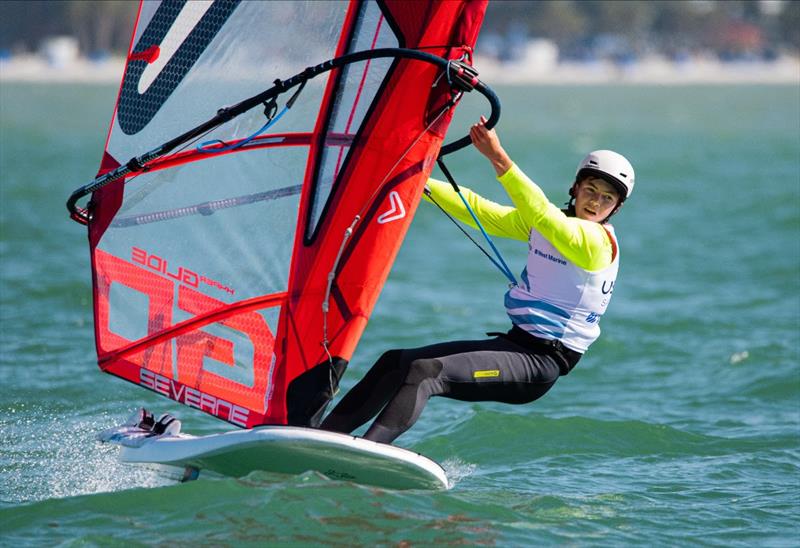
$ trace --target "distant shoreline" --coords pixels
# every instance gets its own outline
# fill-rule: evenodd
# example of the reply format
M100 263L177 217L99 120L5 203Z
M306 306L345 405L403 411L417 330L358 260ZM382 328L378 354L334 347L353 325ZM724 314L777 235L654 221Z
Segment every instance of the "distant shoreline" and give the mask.
M0 83L67 83L71 84L76 83L119 84L122 77L125 65L125 58L110 58L100 61L91 61L87 59L79 59L60 65L49 64L43 57L32 55L26 55L0 60Z
M723 63L715 59L701 58L683 62L672 62L660 57L652 57L644 60L622 65L607 61L585 62L537 63L525 62L502 64L476 56L475 66L480 70L480 79L497 84L580 85L612 84L617 85L673 85L758 84L789 84L800 85L800 58L784 57L771 62L759 61L744 61Z
M480 70L480 79L493 84L583 85L609 84L624 85L765 84L789 84L800 85L800 58L784 57L771 62L759 61L720 62L714 59L699 59L678 63L656 57L624 65L603 61L588 63L571 62L538 64L521 62L504 64L477 55L475 65ZM124 58L115 57L100 61L78 59L62 66L52 66L41 57L32 55L0 60L0 83L95 84L119 84L124 70Z

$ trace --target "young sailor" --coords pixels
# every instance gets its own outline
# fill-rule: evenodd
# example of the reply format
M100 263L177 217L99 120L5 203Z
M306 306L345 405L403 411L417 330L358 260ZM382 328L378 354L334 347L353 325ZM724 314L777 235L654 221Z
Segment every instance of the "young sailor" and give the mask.
M634 170L622 155L604 149L589 153L579 165L567 209L563 211L548 201L541 189L518 168L503 149L494 130L487 130L483 118L469 130L474 147L489 159L514 206L503 206L485 199L463 187L462 192L488 233L529 242L529 254L520 285L513 285L505 296L505 306L513 326L508 332L489 339L447 342L413 349L388 350L324 420L320 428L349 433L378 415L363 437L374 441L390 443L415 423L431 395L466 401L495 401L516 404L528 403L542 397L561 375L568 374L600 333L599 322L609 303L617 275L619 256L615 233L608 221L634 189ZM430 197L451 214L476 228L474 222L450 184L429 180Z

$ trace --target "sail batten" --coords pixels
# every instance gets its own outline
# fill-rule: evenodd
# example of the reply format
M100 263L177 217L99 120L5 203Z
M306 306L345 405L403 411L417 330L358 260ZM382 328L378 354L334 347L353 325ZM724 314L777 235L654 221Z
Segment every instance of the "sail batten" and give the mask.
M441 75L450 68L445 59L460 59L473 47L485 8L485 1L240 2L233 0L200 2L142 2L98 180L69 199L73 217L88 223L92 258L96 342L100 369L241 427L265 424L315 425L358 343L413 215L452 114L456 92ZM94 193L86 212L75 210L76 196ZM422 44L437 44L423 54L414 50Z

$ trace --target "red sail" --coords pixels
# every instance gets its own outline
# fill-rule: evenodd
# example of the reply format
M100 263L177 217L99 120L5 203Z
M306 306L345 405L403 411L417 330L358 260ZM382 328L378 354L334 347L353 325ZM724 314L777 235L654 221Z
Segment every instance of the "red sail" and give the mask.
M89 232L94 276L96 339L101 369L242 427L264 424L314 424L357 345L415 211L451 117L451 92L439 66L417 60L382 58L350 64L309 81L295 103L272 118L268 133L255 131L265 122L262 108L212 131L200 142L152 162L144 173L94 192ZM399 1L279 3L219 0L213 3L142 3L100 173L196 125L221 105L230 105L263 89L274 79L289 76L324 60L363 50L393 47L417 49L453 60L471 51L482 21L485 1Z

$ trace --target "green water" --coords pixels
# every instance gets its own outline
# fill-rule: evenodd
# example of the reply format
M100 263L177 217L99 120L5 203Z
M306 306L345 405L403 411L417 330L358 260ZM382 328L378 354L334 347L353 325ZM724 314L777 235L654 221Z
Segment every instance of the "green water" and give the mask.
M415 427L396 442L441 461L456 486L448 492L391 492L330 481L312 474L288 478L256 473L241 480L204 480L180 486L150 470L118 465L114 449L96 445L93 434L123 420L138 404L180 415L189 433L212 433L224 424L99 372L94 361L88 257L85 230L68 220L63 203L71 190L90 180L98 165L117 87L4 85L0 85L0 199L0 387L0 545L143 545L173 543L202 545L447 544L619 546L623 545L798 546L800 535L800 92L797 87L499 87L504 106L500 137L513 157L556 201L562 199L580 156L593 148L615 148L630 157L637 169L637 189L615 222L621 241L621 272L601 337L578 366L543 399L531 405L471 404L434 398ZM506 328L503 278L434 208L422 206L344 382L348 388L386 348L468 337ZM489 167L473 152L462 152L448 163L459 179L487 196L503 199ZM515 272L521 270L526 252L524 243L499 242ZM484 105L472 98L460 110L454 132L475 118Z

